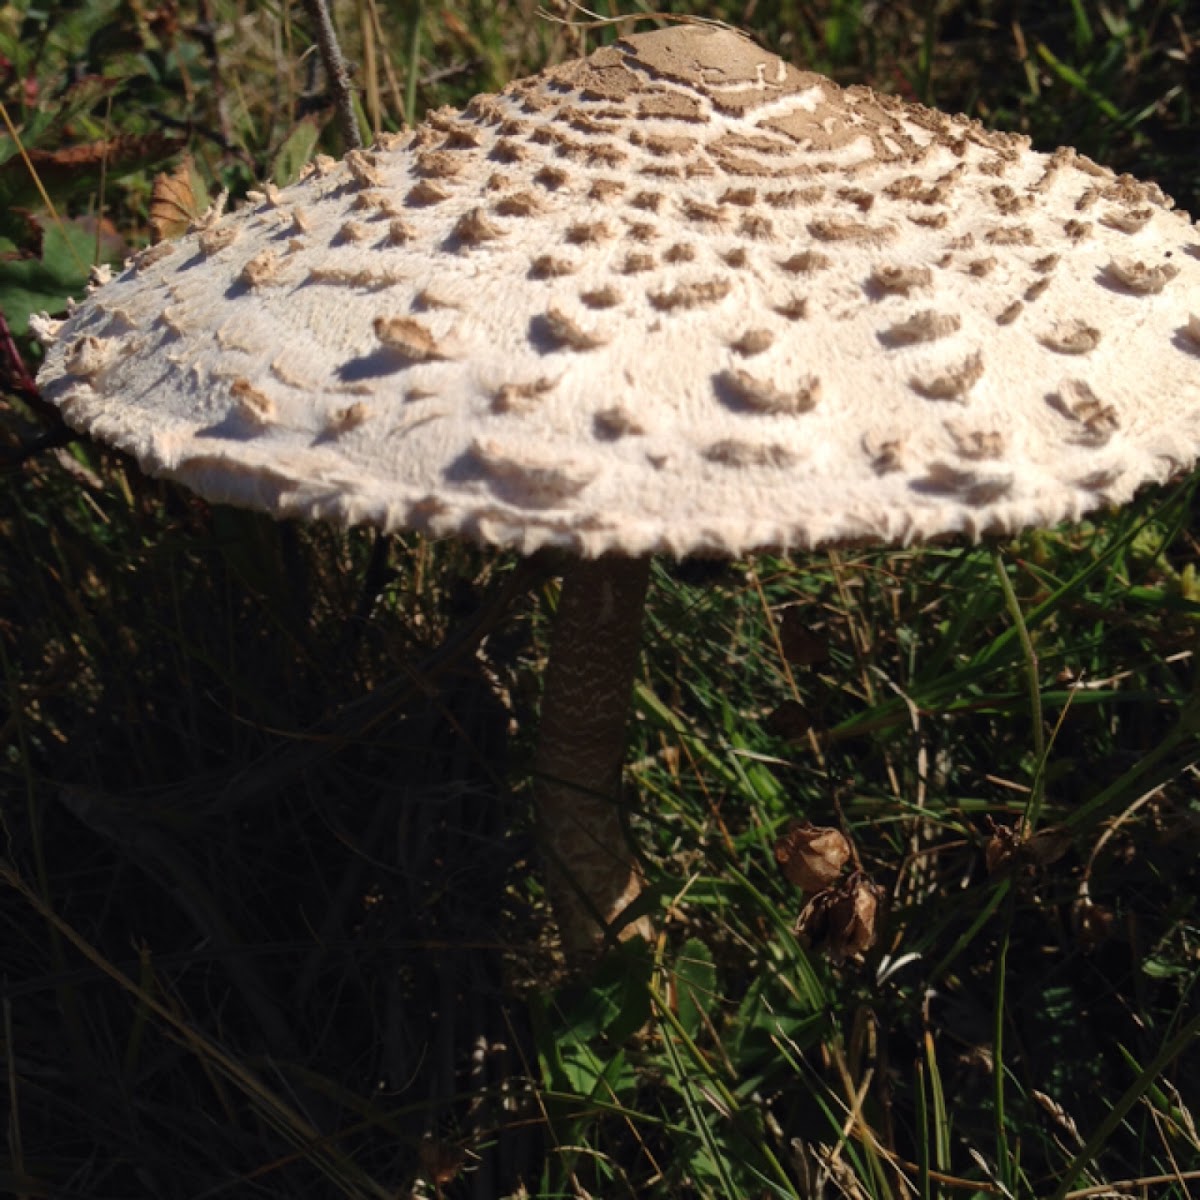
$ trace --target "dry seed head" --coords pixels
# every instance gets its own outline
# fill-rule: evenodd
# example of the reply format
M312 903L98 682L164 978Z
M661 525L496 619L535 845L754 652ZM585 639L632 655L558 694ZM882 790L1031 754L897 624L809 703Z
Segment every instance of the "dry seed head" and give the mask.
M848 841L838 829L831 827L817 827L806 821L797 821L779 838L774 847L775 857L788 881L807 892L815 893L833 884L851 857L851 849Z
M864 953L875 943L883 895L881 890L861 872L855 872L835 886L827 888L812 898L796 922L795 932L802 945L817 952L827 954L836 964Z

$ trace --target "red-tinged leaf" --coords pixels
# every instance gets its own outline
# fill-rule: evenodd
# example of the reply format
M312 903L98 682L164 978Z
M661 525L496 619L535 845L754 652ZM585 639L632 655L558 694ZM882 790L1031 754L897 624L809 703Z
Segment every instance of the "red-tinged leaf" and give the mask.
M0 165L0 205L34 207L40 202L40 192L30 172L30 165L46 191L55 199L64 198L97 190L102 169L112 178L158 162L178 152L185 142L181 135L156 132L143 135L126 135L47 150L29 149L28 165L23 157L11 158Z

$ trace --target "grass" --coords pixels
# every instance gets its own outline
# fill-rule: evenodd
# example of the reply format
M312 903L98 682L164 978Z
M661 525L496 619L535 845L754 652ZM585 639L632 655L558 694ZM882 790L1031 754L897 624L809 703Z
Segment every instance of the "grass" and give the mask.
M1126 509L1001 545L656 565L633 730L631 821L661 916L656 945L624 947L584 979L562 971L540 885L524 780L553 582L507 557L457 545L276 524L158 484L98 445L54 446L54 425L10 360L0 415L7 454L43 435L46 448L10 467L1 499L0 1002L8 1115L0 1190L24 1197L977 1197L1190 1196L1200 1175L1198 1016L1200 789L1196 479L1148 493ZM151 8L114 2L0 8L0 97L59 214L41 243L17 209L45 207L11 138L0 143L2 305L26 364L37 365L23 317L29 306L60 308L98 249L116 257L149 235L151 177L187 148L210 192L289 172L314 146L339 151L295 8L218 1ZM815 68L962 110L1156 178L1183 206L1200 211L1195 11L1183 0L1100 5L761 3L703 5ZM368 129L468 96L582 48L583 34L536 18L533 3L339 4ZM874 948L842 963L796 940L800 895L779 873L772 846L790 819L840 827L883 897Z

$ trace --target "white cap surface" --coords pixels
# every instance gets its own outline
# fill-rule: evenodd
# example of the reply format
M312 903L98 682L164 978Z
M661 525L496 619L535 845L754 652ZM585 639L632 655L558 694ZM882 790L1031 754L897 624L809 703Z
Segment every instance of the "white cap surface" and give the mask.
M1200 453L1200 232L1152 185L1117 176L1070 151L1037 155L1022 138L799 71L732 31L685 24L634 37L485 97L339 163L319 159L300 182L145 253L81 304L55 334L39 382L70 423L209 497L299 516L468 536L525 550L553 544L583 553L723 552L990 533L1071 519L1192 463Z

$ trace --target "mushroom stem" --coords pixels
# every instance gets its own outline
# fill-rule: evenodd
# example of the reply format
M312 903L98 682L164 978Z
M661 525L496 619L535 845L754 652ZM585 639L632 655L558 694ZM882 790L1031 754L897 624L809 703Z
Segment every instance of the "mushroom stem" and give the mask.
M534 789L539 829L547 865L549 891L568 957L578 958L598 948L615 921L642 890L642 876L621 820L620 794L629 707L640 642L644 600L649 578L649 558L608 557L576 563L565 572L545 676ZM616 936L651 935L650 922L644 917L622 926Z

